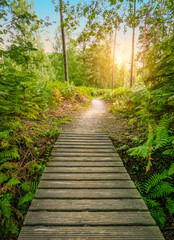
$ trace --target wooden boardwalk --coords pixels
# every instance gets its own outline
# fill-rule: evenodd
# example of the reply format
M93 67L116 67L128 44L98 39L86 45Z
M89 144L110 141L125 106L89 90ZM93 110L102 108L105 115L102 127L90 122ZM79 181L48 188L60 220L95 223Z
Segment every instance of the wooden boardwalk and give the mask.
M52 152L52 157L48 167L46 167L38 187L35 198L32 202L31 206L25 220L24 225L19 236L18 240L29 240L34 239L48 240L67 239L86 240L101 239L140 240L160 240L164 239L159 229L156 225L134 185L129 176L119 156L115 151L111 141L107 135L103 133L88 133L90 134L63 132L59 137Z

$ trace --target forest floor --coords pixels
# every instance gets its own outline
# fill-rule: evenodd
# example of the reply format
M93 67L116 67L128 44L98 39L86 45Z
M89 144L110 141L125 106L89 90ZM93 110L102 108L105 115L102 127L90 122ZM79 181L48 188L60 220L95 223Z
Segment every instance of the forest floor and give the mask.
M116 148L120 148L121 147L131 143L133 138L138 137L137 129L130 127L128 118L123 117L121 113L114 114L110 113L109 108L110 110L111 103L102 100L98 98L99 99L93 99L90 106L87 110L77 111L75 118L71 122L67 124L61 125L62 131L81 132L87 133L92 132L104 132L108 133L112 140ZM122 151L118 151L123 161L128 172L131 176L133 180L137 180L141 181L141 171L139 176L132 176L133 169L133 165L126 164L126 160L124 154L122 156ZM166 240L170 240L174 239L174 233L173 229L167 229L167 223L166 229L162 232Z

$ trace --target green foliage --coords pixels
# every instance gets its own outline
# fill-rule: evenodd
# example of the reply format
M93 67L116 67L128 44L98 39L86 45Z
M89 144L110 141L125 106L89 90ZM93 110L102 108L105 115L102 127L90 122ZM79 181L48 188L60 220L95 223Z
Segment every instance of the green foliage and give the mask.
M172 143L173 143L174 139L173 135L170 135L174 132L169 129L169 127L171 122L173 121L173 117L169 117L165 114L162 119L160 121L158 125L153 124L153 128L150 123L149 126L149 132L148 137L145 143L144 144L134 148L129 149L128 152L131 156L137 156L139 157L146 158L148 162L146 170L148 171L152 165L151 162L152 158L152 154L154 154L157 150L162 152L162 154L169 155L171 155L171 157L174 157L173 153L174 151L174 147Z
M174 204L173 206L174 200L173 196L174 192L174 186L171 180L173 179L173 172L171 175L171 168L173 171L173 163L172 165L168 171L166 170L161 173L155 174L154 174L143 183L135 182L137 187L141 194L143 199L147 205L150 211L152 216L159 226L161 228L163 228L166 221L166 216L164 211L167 209L171 217L173 217L172 216L174 212Z

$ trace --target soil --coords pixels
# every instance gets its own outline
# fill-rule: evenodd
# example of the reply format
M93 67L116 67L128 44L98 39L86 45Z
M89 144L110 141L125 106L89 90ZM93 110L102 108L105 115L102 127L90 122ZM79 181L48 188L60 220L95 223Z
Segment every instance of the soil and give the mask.
M128 122L119 116L115 117L112 113L109 112L110 105L102 100L100 99L93 99L89 108L85 111L80 112L72 121L72 122L64 127L64 130L68 131L77 132L89 133L90 132L107 132L109 135L114 137L118 139L122 135L127 132L126 127Z

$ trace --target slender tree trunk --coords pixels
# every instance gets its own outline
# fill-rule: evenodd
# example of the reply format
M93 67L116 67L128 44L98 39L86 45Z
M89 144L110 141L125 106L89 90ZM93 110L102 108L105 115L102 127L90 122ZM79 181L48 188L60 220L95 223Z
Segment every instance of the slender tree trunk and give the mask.
M144 69L146 66L146 45L147 43L146 38L147 34L147 30L146 23L147 25L147 20L150 14L153 9L153 7L151 7L149 11L146 15L144 22L144 30L143 45L143 75L145 75L145 69Z
M133 85L133 80L134 66L134 49L135 35L135 20L133 23L133 28L132 43L132 53L131 66L131 70L130 83L130 87L134 86ZM134 0L134 18L136 15L136 0Z
M158 23L157 28L157 33L156 42L158 45L159 41L159 35L160 27L160 23ZM159 21L161 19L161 15L162 9L164 2L164 0L162 0L161 3L159 17Z
M112 89L114 89L114 80L115 66L115 58L116 44L117 31L117 27L115 30L114 43L113 57L113 62L112 75Z
M116 20L115 34L114 37L114 43L113 58L113 62L112 77L112 89L114 89L114 80L115 66L115 56L116 46L117 32L117 26L118 28L117 23L117 18ZM117 2L117 16L118 14L118 6L119 0Z
M146 63L145 59L146 45L146 25L147 17L145 18L144 27L144 31L143 44L143 70L145 67ZM143 71L144 73L144 70Z
M2 52L2 62L3 68L5 71L5 66L3 54Z
M62 0L59 0L60 10L60 16L61 26L62 38L63 52L64 62L65 78L66 81L69 82L68 71L67 56L66 45L65 36L64 21L63 14L62 10L63 6Z

